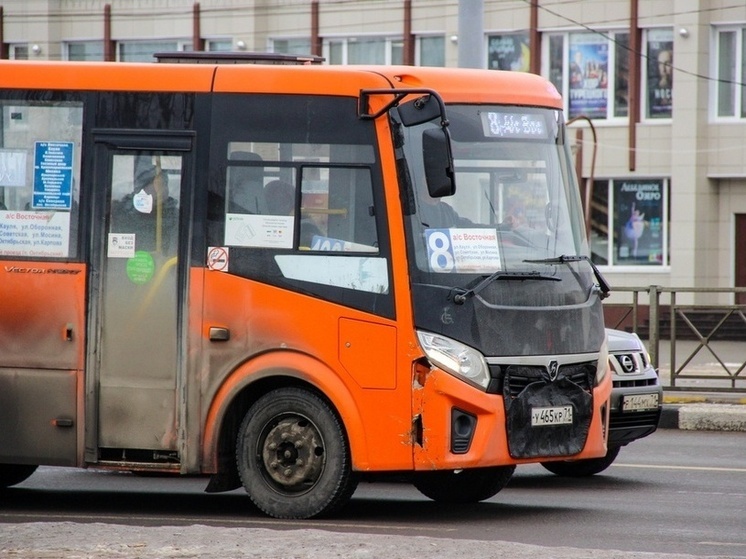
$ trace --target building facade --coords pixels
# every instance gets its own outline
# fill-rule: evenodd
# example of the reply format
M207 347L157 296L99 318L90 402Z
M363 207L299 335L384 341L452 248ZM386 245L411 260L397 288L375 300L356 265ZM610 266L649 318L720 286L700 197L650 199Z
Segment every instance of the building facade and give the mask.
M439 66L470 65L493 69L538 72L551 80L563 95L585 199L593 259L613 286L718 287L746 286L746 4L727 0L304 0L72 0L6 0L0 3L0 57L33 59L153 61L152 53L177 50L258 51L322 55L329 64L413 64ZM711 303L732 303L733 294L693 297Z

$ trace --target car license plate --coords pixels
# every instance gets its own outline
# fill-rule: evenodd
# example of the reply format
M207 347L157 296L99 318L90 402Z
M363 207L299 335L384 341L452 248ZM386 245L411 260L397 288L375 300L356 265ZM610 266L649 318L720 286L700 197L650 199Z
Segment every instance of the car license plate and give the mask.
M569 406L547 407L542 407L532 408L531 413L531 423L532 427L539 426L569 424L573 424L573 407Z
M645 394L625 395L622 399L622 412L656 410L659 406L659 394L655 393Z

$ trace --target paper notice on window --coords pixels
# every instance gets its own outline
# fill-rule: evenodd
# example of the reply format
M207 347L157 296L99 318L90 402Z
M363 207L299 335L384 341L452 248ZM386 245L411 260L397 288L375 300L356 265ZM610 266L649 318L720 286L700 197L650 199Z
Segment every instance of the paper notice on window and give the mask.
M70 230L70 212L22 211L0 211L0 254L7 256L38 257L69 257Z
M294 216L280 216L245 214L230 214L226 215L225 230L225 246L250 247L281 248L293 248L293 236Z
M467 228L463 229L426 229L425 232L428 254L429 269L434 272L455 273L490 273L501 269L501 261L498 243L497 233L494 229Z

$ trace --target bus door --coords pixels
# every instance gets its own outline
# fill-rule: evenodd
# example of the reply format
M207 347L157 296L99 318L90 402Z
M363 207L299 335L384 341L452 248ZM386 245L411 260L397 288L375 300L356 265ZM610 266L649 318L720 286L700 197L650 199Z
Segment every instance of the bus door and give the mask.
M188 171L192 137L184 134L139 134L123 132L97 135L95 168L96 196L92 227L94 241L91 288L88 403L93 406L87 432L86 458L89 462L150 463L176 468L178 463L179 415L178 396L181 392L182 346L180 333L184 319L186 246L182 246L182 219L186 209L191 180Z

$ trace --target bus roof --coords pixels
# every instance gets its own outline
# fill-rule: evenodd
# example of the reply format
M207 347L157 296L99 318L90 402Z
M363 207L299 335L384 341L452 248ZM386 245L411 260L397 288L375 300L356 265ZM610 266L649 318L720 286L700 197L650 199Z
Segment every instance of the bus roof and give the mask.
M437 91L446 102L493 103L562 108L562 101L555 87L544 78L529 73L473 69L402 66L375 66L227 64L74 62L36 61L0 61L0 89L95 90L118 91L202 92L320 94L358 97L361 89L385 88L427 88Z

